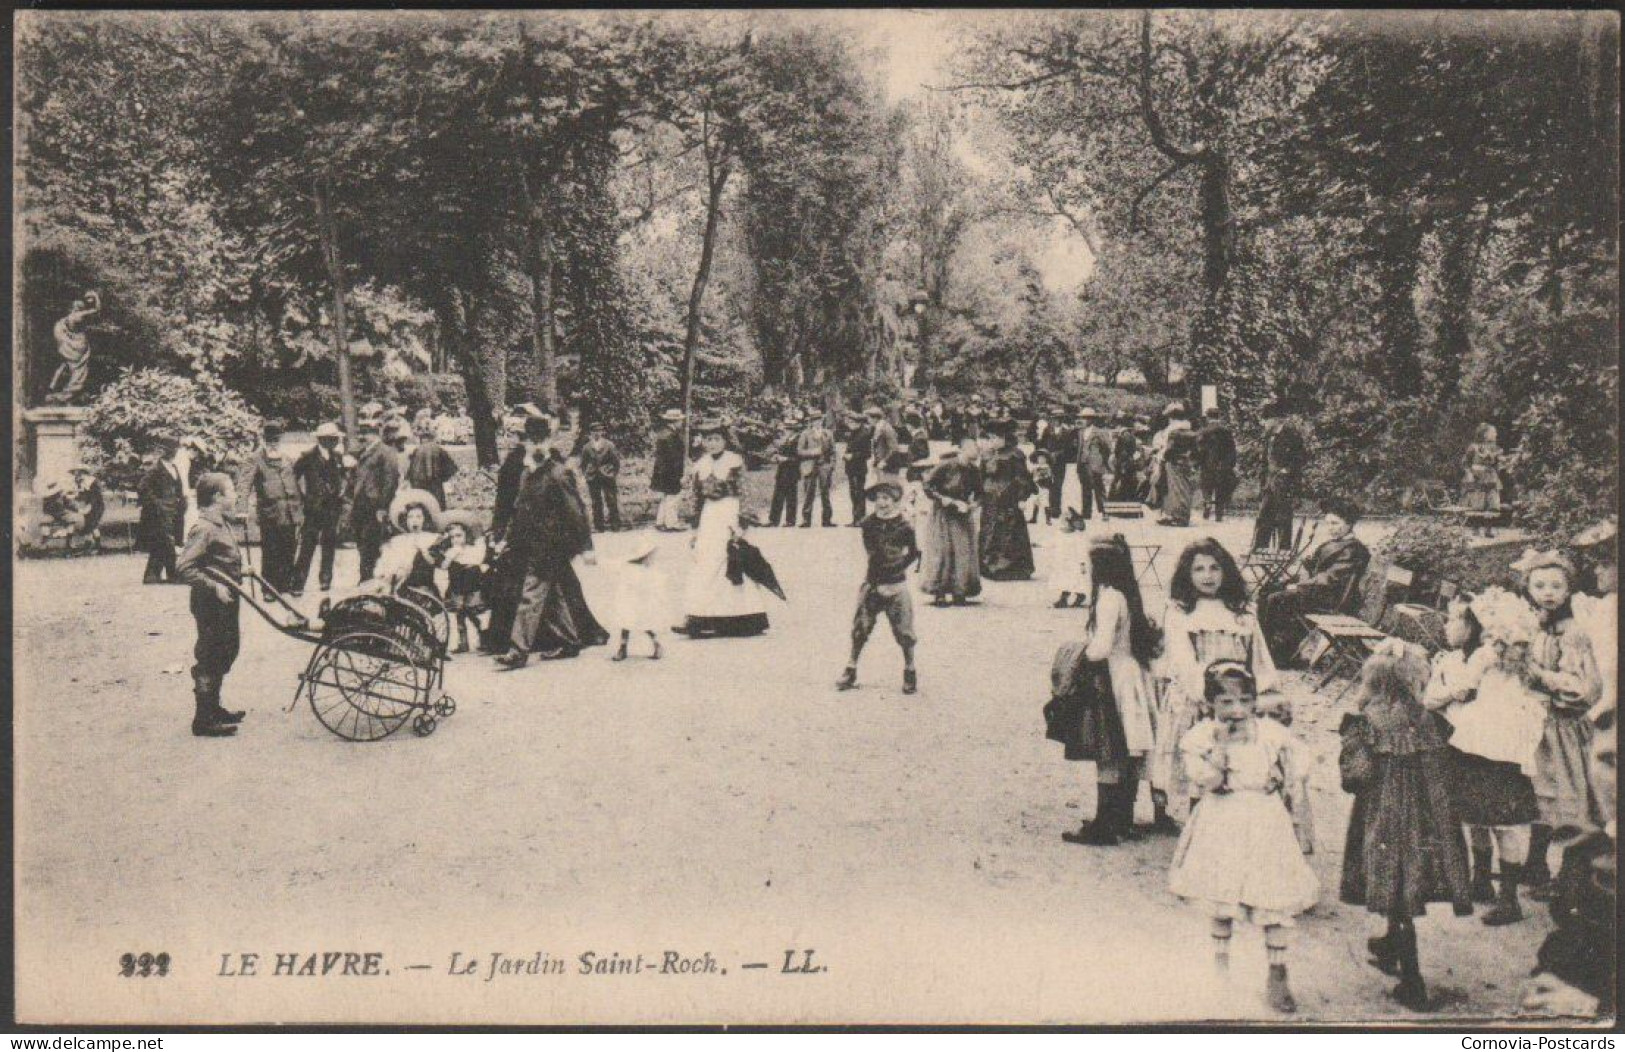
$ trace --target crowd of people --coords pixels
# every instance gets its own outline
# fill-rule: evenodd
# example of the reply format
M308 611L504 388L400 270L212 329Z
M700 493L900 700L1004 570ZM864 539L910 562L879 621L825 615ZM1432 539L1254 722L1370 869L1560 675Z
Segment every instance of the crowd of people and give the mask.
M1355 533L1360 510L1347 500L1324 501L1308 545L1293 532L1307 443L1278 406L1266 414L1254 546L1282 557L1262 579L1249 583L1236 556L1212 536L1195 539L1177 555L1164 611L1147 610L1130 545L1103 520L1154 506L1167 526L1224 518L1236 480L1236 440L1219 413L1208 411L1200 428L1173 402L1158 429L1082 407L1022 425L1006 414L873 404L833 422L820 407L786 408L765 451L774 472L768 527L834 526L831 488L841 467L865 558L839 691L857 688L860 657L882 615L903 655L903 693L917 692L915 588L940 607L969 607L988 583L1027 579L1036 572L1029 529L1042 515L1057 523L1051 572L1057 607L1085 607L1080 633L1054 656L1046 724L1069 760L1089 761L1096 808L1064 842L1103 849L1148 835L1176 836L1168 887L1209 914L1215 963L1227 967L1236 921L1259 925L1267 952L1266 1001L1280 1013L1296 1010L1288 974L1289 930L1322 894L1306 856L1316 843L1304 755L1281 673L1314 658L1310 615L1355 610L1372 555ZM1557 928L1542 946L1528 1005L1548 1011L1611 1011L1613 924L1614 535L1610 526L1576 540L1591 579L1587 595L1573 554L1531 551L1511 567L1522 587L1454 597L1439 654L1390 638L1371 649L1341 728L1341 786L1354 796L1338 894L1386 924L1369 943L1371 966L1398 978L1394 999L1415 1011L1432 1005L1419 960L1417 922L1435 902L1496 927L1524 920L1519 891L1550 901ZM432 436L385 412L364 414L361 448L349 455L334 424L321 425L312 448L290 460L274 431L234 480L170 443L143 483L144 518L154 544L146 578L191 584L197 629L194 734L230 737L243 717L219 701L238 644L236 597L203 570L242 574L228 514L240 491L257 509L265 581L297 596L321 547L320 586L330 589L338 528L345 513L360 549L362 589L431 591L453 613L460 654L473 639L507 671L611 642L583 592L575 562L595 563L593 532L619 528L620 454L599 428L588 427L568 449L549 415L530 406L499 470L492 520L447 505L445 485L458 468ZM660 414L650 477L657 530L694 530L676 631L692 638L754 636L769 629L767 596L780 590L762 552L747 538L754 517L742 504L746 457L728 421ZM616 661L643 635L660 658L668 584L650 540L615 561ZM189 492L195 492L199 522L175 557ZM1143 785L1152 821L1134 822Z

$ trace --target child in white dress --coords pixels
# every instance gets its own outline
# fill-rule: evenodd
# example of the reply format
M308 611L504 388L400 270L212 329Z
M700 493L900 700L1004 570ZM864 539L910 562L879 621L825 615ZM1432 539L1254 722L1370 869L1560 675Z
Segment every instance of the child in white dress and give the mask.
M1206 908L1212 919L1211 933L1217 966L1227 968L1234 920L1247 919L1262 927L1269 963L1267 994L1269 1006L1284 1014L1297 1010L1287 977L1287 927L1318 900L1318 880L1303 856L1312 851L1313 836L1298 743L1286 726L1257 714L1257 693L1252 674L1239 662L1220 661L1206 670L1205 696L1216 716L1202 721L1186 734L1180 749L1191 783L1203 793L1175 849L1168 885L1175 895Z
M1449 747L1451 797L1457 818L1469 829L1473 870L1471 895L1475 902L1497 902L1481 919L1493 927L1522 919L1516 891L1529 848L1530 824L1539 816L1531 778L1545 720L1544 705L1517 668L1524 661L1515 644L1486 634L1467 597L1450 604L1445 632L1447 647L1433 658L1430 680L1422 696L1425 707L1441 713L1453 726ZM1500 896L1496 899L1492 878L1492 840L1500 859Z
M1091 588L1087 572L1089 540L1085 532L1088 522L1074 509L1067 509L1054 543L1054 554L1051 569L1052 586L1060 593L1052 606L1056 608L1081 607L1087 604Z
M624 661L628 656L629 640L633 631L648 635L651 645L651 659L659 660L663 653L658 631L669 613L665 608L667 591L664 575L654 566L659 548L652 537L637 543L627 557L609 566L615 582L615 623L619 630L619 646L612 656L612 661Z

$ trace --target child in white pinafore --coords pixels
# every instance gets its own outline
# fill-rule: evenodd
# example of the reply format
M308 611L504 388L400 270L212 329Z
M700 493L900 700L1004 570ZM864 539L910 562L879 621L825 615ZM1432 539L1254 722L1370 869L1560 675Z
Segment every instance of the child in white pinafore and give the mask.
M1303 856L1312 851L1313 836L1297 741L1284 725L1257 715L1257 693L1252 673L1240 662L1220 661L1208 666L1204 692L1216 718L1201 721L1187 733L1179 746L1190 782L1203 793L1175 849L1168 883L1173 894L1210 910L1215 961L1221 969L1227 968L1234 919L1247 919L1263 928L1269 964L1267 995L1271 1008L1289 1014L1297 1009L1286 975L1287 927L1318 900L1318 880Z
M1092 588L1087 571L1089 539L1086 533L1087 521L1074 509L1068 508L1064 515L1055 538L1050 574L1052 587L1059 593L1053 605L1057 608L1086 606Z
M651 643L651 659L658 660L663 655L659 635L660 627L669 620L670 614L667 608L667 590L665 577L654 565L658 550L655 540L651 538L639 542L627 557L609 566L615 584L614 623L619 629L619 646L612 656L614 662L627 659L630 636L635 631L647 634Z

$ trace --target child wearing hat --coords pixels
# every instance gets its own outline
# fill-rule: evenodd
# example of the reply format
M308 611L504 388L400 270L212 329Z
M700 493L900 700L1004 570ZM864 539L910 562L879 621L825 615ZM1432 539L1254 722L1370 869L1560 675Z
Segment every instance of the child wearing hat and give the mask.
M651 647L650 659L659 660L663 654L659 635L660 627L670 615L663 598L668 594L665 577L656 566L658 546L652 537L640 540L624 558L608 567L615 581L614 615L619 631L619 644L611 659L618 662L627 659L631 634L636 631L648 635Z
M489 553L478 519L470 512L455 509L445 513L441 520L441 538L438 543L443 553L442 559L447 577L445 605L455 621L459 640L454 653L469 652L468 627L473 625L476 640L482 631L479 620L486 608L484 597L485 577Z
M865 645L880 616L884 613L904 656L903 693L912 695L917 689L917 673L914 663L915 636L913 613L906 577L908 569L918 563L921 557L913 526L902 513L901 488L896 482L879 482L864 492L874 509L860 524L867 558L867 569L852 622L850 659L837 683L837 690L849 690L856 686L857 665Z

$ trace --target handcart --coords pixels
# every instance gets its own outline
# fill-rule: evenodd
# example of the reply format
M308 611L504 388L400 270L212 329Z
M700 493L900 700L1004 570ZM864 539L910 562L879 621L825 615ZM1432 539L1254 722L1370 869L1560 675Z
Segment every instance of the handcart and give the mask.
M240 583L211 568L208 577L235 593L281 634L312 644L313 649L289 708L306 696L317 719L332 733L348 741L374 741L386 738L408 723L419 737L433 733L439 721L456 713L456 701L443 693L449 621L444 607L430 593L356 595L329 605L325 600L317 619L308 618L251 568Z

